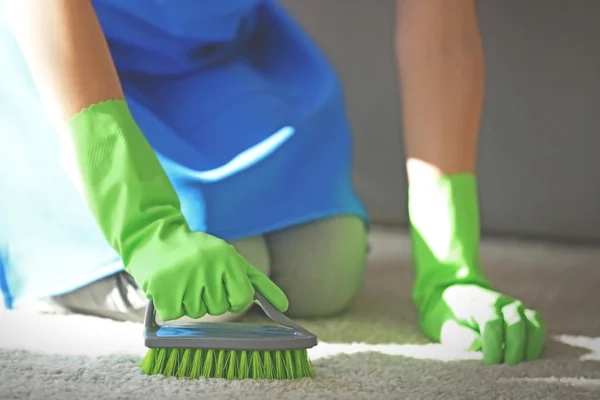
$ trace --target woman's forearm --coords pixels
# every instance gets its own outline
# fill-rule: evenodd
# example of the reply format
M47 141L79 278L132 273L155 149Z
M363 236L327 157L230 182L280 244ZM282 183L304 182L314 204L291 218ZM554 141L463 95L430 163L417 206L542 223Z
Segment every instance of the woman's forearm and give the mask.
M475 172L478 136L482 110L484 83L484 59L474 0L398 0L397 11L396 46L403 109L404 137L407 159L408 182L428 176L435 176Z
M102 30L90 0L52 0L48 1L26 0L8 1L7 8L12 30L19 44L39 93L46 107L56 121L65 121L86 107L104 100L123 98L123 92Z
M178 197L158 159L136 123L124 99L123 91L102 30L89 0L20 0L10 2L8 11L12 26L44 104L51 115L61 138L60 164L83 198L109 243L121 256L127 267L135 251L153 240L162 243L160 238L173 237L172 231L187 232L187 224L181 212Z

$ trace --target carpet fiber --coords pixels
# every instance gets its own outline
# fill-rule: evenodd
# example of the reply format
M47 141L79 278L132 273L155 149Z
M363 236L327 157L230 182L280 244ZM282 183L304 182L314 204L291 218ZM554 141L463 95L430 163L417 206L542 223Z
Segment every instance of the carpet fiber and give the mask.
M481 255L489 276L499 289L521 298L529 305L543 313L549 328L550 337L544 359L515 366L483 366L479 354L457 352L439 345L429 344L416 329L416 316L410 301L411 271L408 241L402 233L377 230L372 235L372 252L365 285L349 312L333 319L301 322L320 336L320 344L310 352L317 371L316 379L291 382L201 380L189 381L143 376L137 365L144 352L140 325L72 315L42 315L23 310L16 312L0 311L0 399L145 399L365 399L600 399L600 248L525 243L516 241L485 241Z

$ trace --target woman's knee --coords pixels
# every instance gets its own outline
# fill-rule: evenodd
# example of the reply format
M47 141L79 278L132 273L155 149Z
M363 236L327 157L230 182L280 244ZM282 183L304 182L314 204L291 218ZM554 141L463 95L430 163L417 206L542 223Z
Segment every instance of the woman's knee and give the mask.
M362 285L364 270L364 263L355 262L351 264L346 263L322 265L323 268L329 268L339 270L345 269L345 272L334 278L324 279L319 279L315 282L304 282L304 291L300 290L288 290L285 286L281 288L288 294L289 304L288 316L297 317L313 318L334 316L343 312L349 307Z
M295 317L322 317L334 315L343 311L349 306L362 285L367 257L367 233L363 220L353 216L339 216L292 227L266 235L272 262L272 278L287 295L290 302L288 314Z

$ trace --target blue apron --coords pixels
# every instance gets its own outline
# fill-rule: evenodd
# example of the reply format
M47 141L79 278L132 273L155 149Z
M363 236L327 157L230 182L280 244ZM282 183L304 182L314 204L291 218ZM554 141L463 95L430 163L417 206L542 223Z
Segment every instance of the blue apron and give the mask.
M339 80L324 56L292 17L274 0L227 0L211 1L189 0L93 0L94 6L107 38L132 114L159 158L180 197L184 214L193 230L204 231L230 241L334 215L356 215L368 222L366 212L352 187L352 143ZM58 163L59 138L45 113L22 56L5 24L0 23L0 204L0 286L8 309L24 302L64 293L123 270L121 259L107 243L87 209Z

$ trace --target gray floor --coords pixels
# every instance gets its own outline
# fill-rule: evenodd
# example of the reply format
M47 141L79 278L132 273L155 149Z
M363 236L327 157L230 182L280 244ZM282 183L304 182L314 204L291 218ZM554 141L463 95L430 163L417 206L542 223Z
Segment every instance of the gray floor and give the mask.
M481 365L478 354L456 352L438 345L428 344L415 327L415 315L410 302L411 269L408 242L402 233L376 230L373 235L373 250L366 284L351 310L345 315L333 319L301 322L318 334L322 343L310 352L319 373L314 380L298 382L226 382L218 380L191 382L144 377L140 374L137 365L145 350L141 341L141 326L86 317L36 315L24 310L18 313L0 313L0 399L13 399L196 399L204 396L211 399L421 399L600 399L600 319L598 314L600 271L600 249L502 241L486 241L482 249L483 258L489 275L499 288L517 296L545 315L551 335L544 360L514 366L491 367Z

